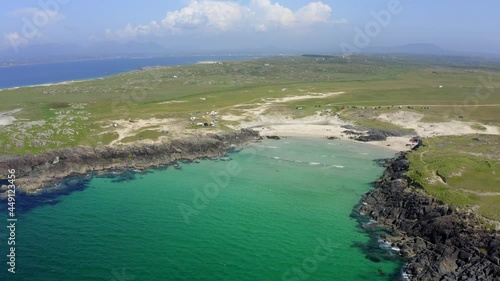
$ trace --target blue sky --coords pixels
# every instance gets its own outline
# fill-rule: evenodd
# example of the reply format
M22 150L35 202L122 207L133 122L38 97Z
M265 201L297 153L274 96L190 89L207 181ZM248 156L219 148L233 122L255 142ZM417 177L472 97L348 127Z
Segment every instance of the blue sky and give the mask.
M168 47L173 47L218 49L275 47L293 49L311 49L334 50L340 48L343 43L358 49L381 46L393 46L414 43L431 43L451 50L477 52L500 53L500 2L492 0L469 1L463 0L422 0L418 1L404 0L339 0L309 1L305 0L283 1L261 0L220 1L159 0L123 1L71 0L26 0L22 1L2 1L0 8L0 48L23 48L30 45L50 43L74 43L82 45L111 41L124 42L131 41L156 42ZM391 16L389 21L378 21L372 13L380 13Z

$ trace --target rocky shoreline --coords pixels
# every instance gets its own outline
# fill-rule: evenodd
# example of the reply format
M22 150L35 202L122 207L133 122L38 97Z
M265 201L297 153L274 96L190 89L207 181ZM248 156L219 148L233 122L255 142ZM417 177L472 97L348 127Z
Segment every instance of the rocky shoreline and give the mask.
M379 224L391 230L395 235L382 237L400 249L400 253L408 262L405 270L411 280L500 280L500 233L495 230L486 230L483 219L472 212L448 206L432 198L420 187L413 184L404 174L410 168L404 152L397 157L387 162L385 174L377 181L375 188L364 196L358 212L374 219ZM0 179L6 179L9 168L16 170L16 183L19 191L31 193L69 176L108 171L112 169L143 169L171 164L178 160L192 160L202 158L223 156L232 148L260 138L258 132L246 128L238 131L173 140L159 144L141 144L115 147L105 146L96 148L80 147L55 150L33 155L0 159ZM270 139L280 139L271 135Z
M0 159L0 179L7 179L8 169L15 169L17 192L32 193L57 181L72 175L81 175L91 172L100 172L117 168L142 169L170 164L178 160L191 160L203 158L222 156L232 147L241 145L260 137L257 131L243 129L238 131L179 139L172 140L168 142L157 144L138 144L127 146L104 146L95 148L83 147L68 148L49 151L34 155L29 154L23 156ZM6 186L3 186L1 196L5 197Z
M406 157L406 152L389 161L384 175L376 183L376 188L364 196L358 211L363 215L367 215L376 221L378 225L389 228L396 236L383 235L382 237L400 249L400 254L408 261L405 271L411 280L492 280L496 281L500 280L500 234L498 230L488 229L485 225L485 220L471 211L461 209L449 206L430 197L421 187L411 183L410 179L405 176L405 172L409 170L409 163Z

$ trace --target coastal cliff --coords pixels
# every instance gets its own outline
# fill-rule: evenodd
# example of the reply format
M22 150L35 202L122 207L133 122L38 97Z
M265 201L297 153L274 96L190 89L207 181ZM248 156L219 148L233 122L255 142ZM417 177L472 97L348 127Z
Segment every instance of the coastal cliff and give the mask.
M386 171L381 179L377 181L377 187L364 196L359 212L369 216L382 225L389 228L395 233L395 237L384 237L395 246L401 249L400 254L409 260L405 270L412 280L500 280L500 232L485 228L484 219L470 211L464 210L447 205L432 198L420 187L413 184L405 175L409 168L409 164L405 153L387 163Z
M15 169L17 190L24 192L33 192L61 179L74 174L84 174L90 172L103 171L115 168L131 168L140 169L169 164L177 160L192 160L200 158L223 156L230 148L258 138L258 133L252 130L244 129L238 131L172 140L168 142L155 144L138 144L126 146L104 146L95 148L85 147L78 147L54 150L35 155L30 154L17 157L12 157L0 160L0 179L7 179L8 169Z

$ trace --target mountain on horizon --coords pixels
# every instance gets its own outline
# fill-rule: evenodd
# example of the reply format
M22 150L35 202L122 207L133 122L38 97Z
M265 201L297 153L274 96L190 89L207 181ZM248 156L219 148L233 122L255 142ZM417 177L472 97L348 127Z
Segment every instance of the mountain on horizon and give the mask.
M161 55L168 53L168 49L158 43L152 42L137 42L133 41L122 43L110 42L102 42L87 46L82 46L75 44L45 44L29 46L17 50L11 49L0 53L0 60L5 61L29 61L34 62L39 61L62 60L70 59L107 57L120 56L138 56Z
M259 54L272 55L310 53L319 53L314 50L299 50L287 49L269 45L257 48L247 49L227 49L221 50L206 48L200 46L189 48L188 46L174 45L167 47L155 42L142 42L132 41L120 43L109 41L105 41L86 46L74 44L45 44L28 46L20 49L16 52L13 48L6 51L0 52L0 64L34 63L66 60L87 59L104 58L124 56L156 56L179 55L196 55L237 54ZM500 55L496 54L472 53L461 52L446 50L436 45L424 43L415 43L398 46L388 47L369 47L361 51L361 54L404 54L427 55L466 56L500 59ZM331 51L324 50L320 53L331 53Z
M433 44L423 43L415 43L411 44L407 44L399 46L391 47L371 47L367 48L360 53L363 54L386 54L425 55L449 56L472 57L487 58L500 59L500 54L485 53L477 52L466 52L462 51L448 50L444 49L439 46Z
M415 54L422 54L445 55L449 55L457 52L443 49L437 45L425 43L413 43L411 44L407 44L399 46L391 47L371 47L366 49L361 53L394 53Z

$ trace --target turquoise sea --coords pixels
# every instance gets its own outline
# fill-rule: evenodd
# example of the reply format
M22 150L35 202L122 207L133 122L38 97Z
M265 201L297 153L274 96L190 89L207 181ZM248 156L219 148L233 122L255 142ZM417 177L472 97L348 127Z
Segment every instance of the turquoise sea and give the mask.
M237 152L229 153L227 158L215 160L203 160L198 163L181 163L181 169L170 167L142 172L133 172L67 180L68 188L56 196L48 194L36 198L18 197L19 204L16 240L16 274L7 273L7 232L4 226L0 233L2 264L0 280L50 281L95 280L131 281L152 280L226 280L230 281L281 280L285 281L322 280L400 280L401 261L362 230L352 212L363 194L370 190L371 184L384 170L372 160L393 157L393 152L358 143L331 140L286 138L278 141L270 140L252 144ZM6 217L6 205L2 202L2 216Z

